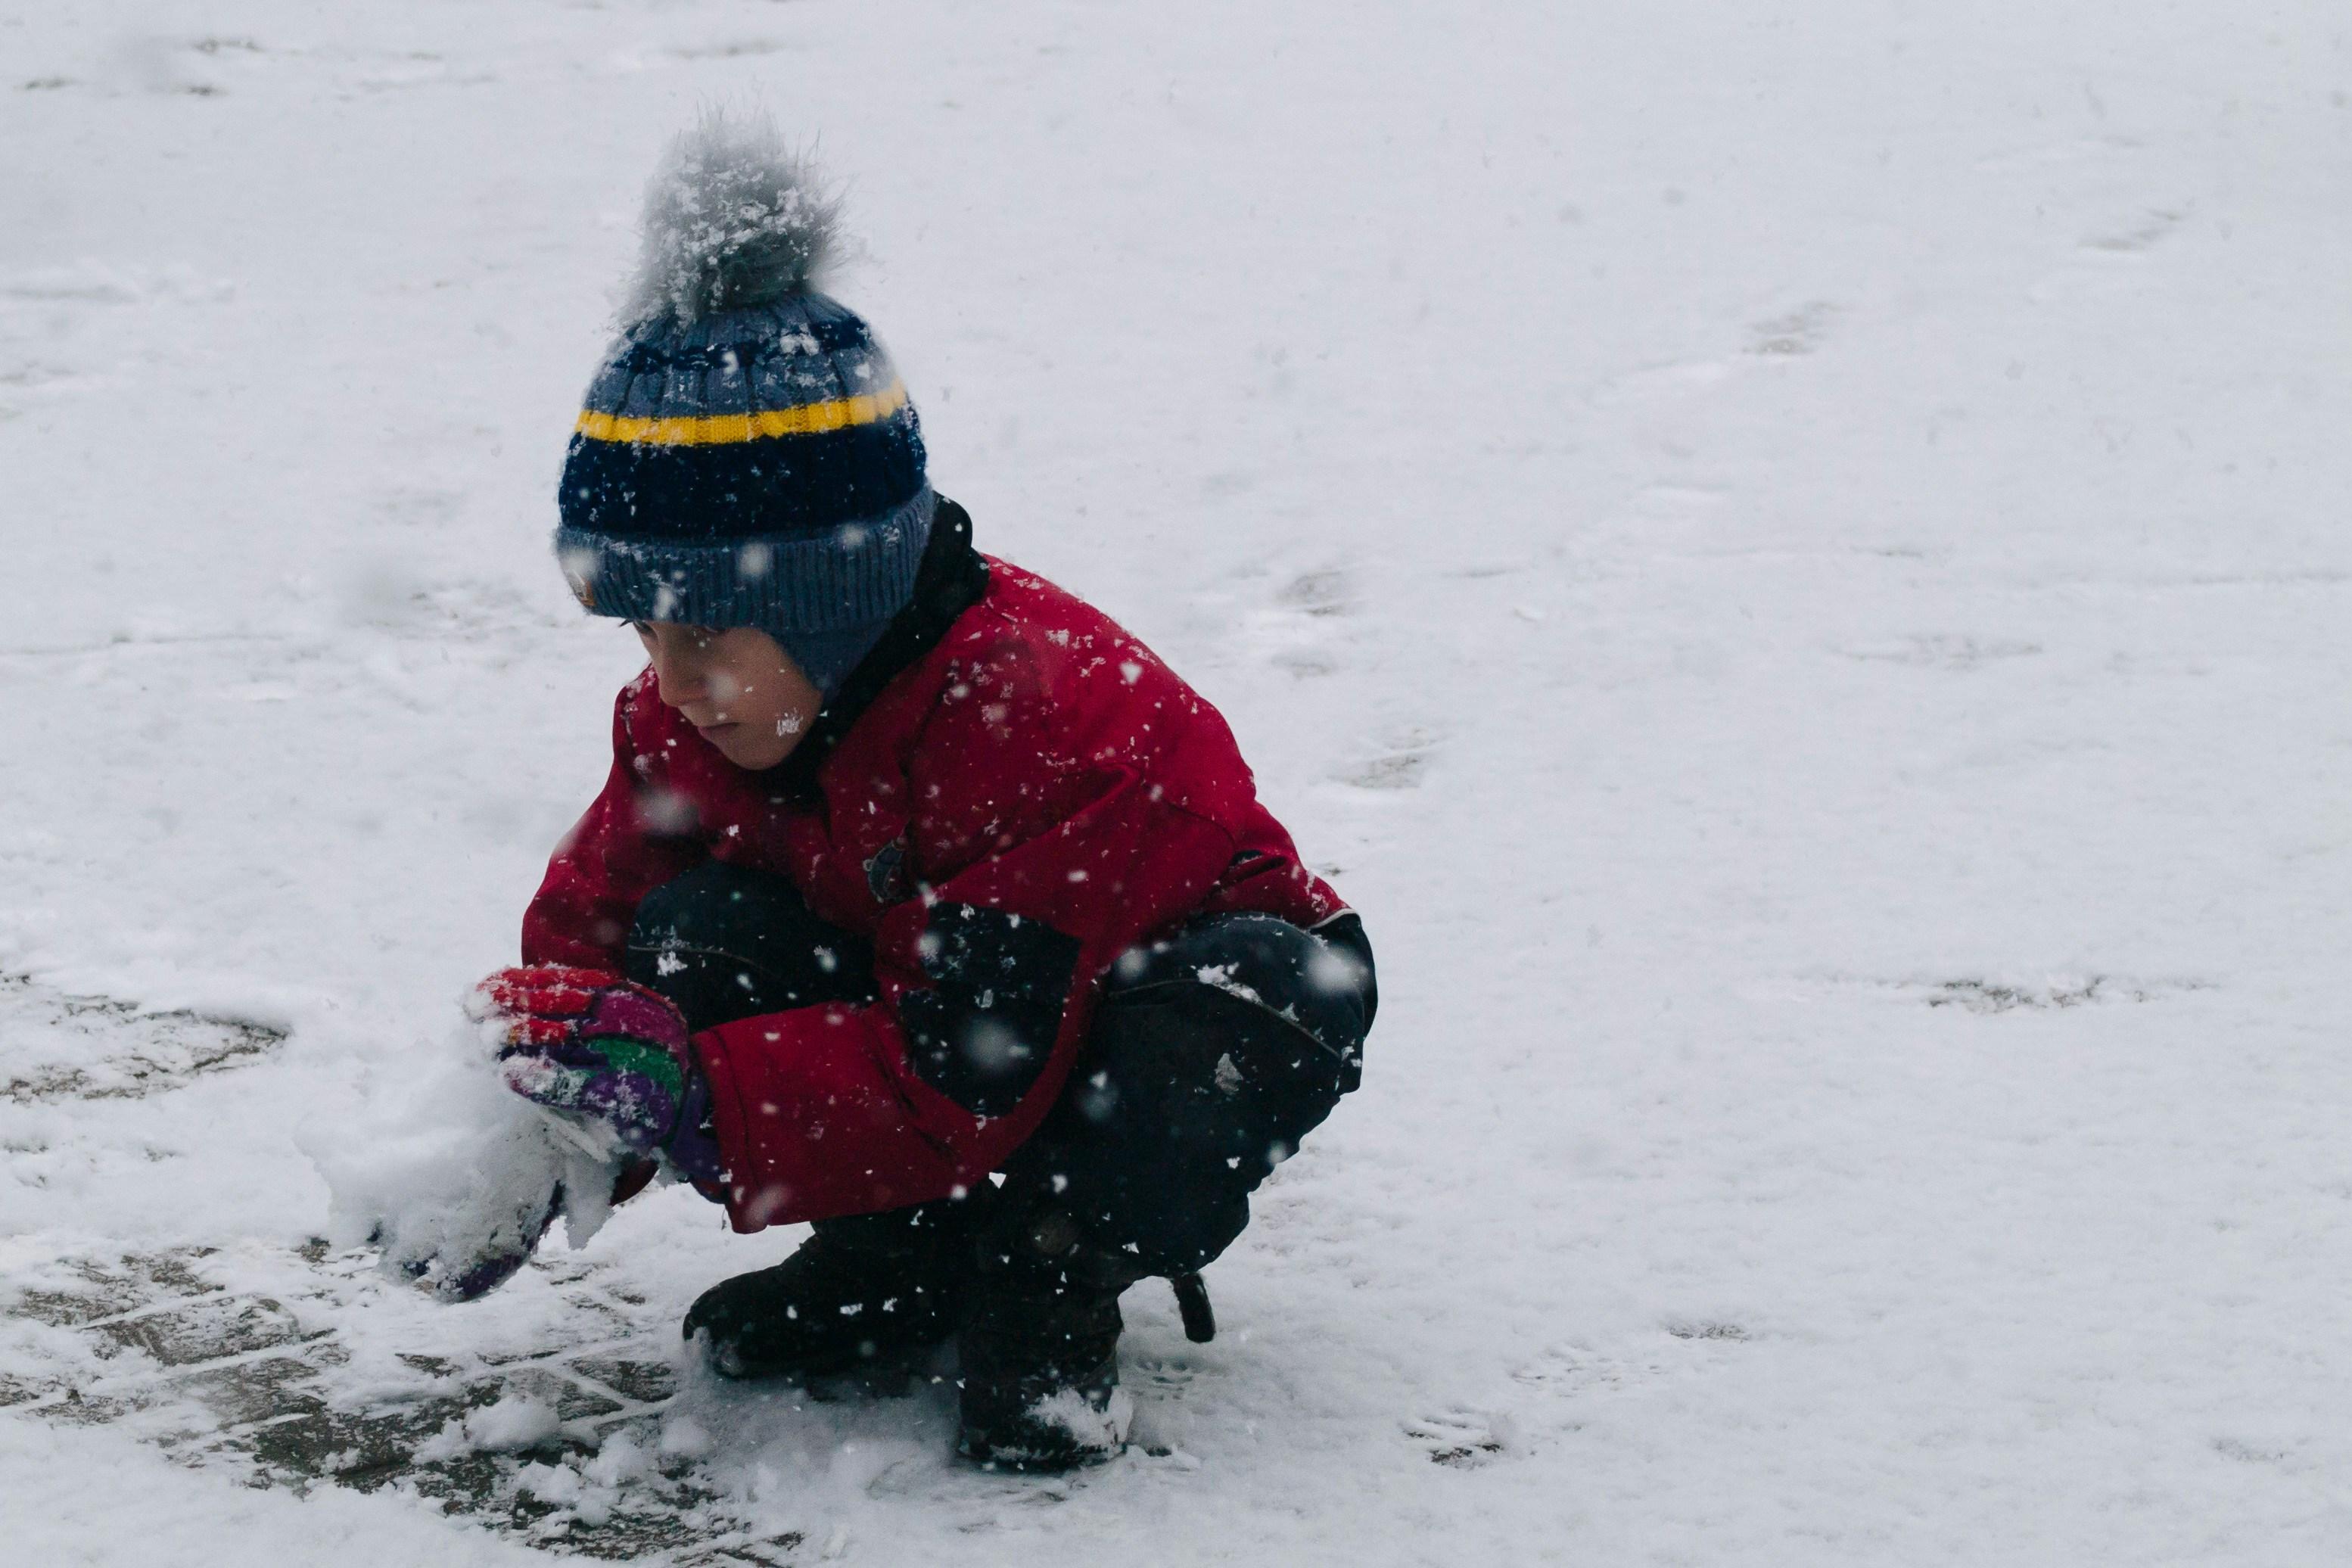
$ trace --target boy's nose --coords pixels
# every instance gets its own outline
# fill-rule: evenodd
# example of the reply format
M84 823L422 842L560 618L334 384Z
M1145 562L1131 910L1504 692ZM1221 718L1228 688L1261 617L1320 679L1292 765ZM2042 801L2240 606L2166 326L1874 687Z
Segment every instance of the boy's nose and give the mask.
M705 695L705 677L698 661L672 652L656 651L652 657L659 698L667 706L680 707Z

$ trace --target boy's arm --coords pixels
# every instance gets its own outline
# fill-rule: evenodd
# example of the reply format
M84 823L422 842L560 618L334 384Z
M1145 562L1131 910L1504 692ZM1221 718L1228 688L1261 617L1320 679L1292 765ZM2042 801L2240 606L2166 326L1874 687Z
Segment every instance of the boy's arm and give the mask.
M626 940L638 904L649 891L698 863L707 851L693 839L648 832L628 718L631 705L648 676L641 676L624 688L616 699L613 726L614 762L604 788L554 852L541 887L527 908L522 922L521 955L524 964L564 964L621 973Z

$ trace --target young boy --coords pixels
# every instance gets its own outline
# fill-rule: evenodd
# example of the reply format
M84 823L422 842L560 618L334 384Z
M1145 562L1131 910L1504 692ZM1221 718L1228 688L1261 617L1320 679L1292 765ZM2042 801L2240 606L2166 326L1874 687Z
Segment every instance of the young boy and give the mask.
M832 243L835 210L768 128L716 116L680 142L651 189L630 323L591 387L563 469L556 552L584 606L633 623L651 662L617 697L610 779L556 854L523 921L523 963L484 984L512 1086L642 1158L660 1161L725 1205L738 1232L807 1220L814 1234L786 1262L708 1290L684 1322L725 1375L808 1377L895 1363L953 1336L960 1359L961 1452L1011 1468L1054 1468L1108 1457L1124 1443L1127 1405L1115 1387L1119 1292L1149 1275L1175 1279L1190 1334L1213 1331L1198 1274L1246 1225L1248 1194L1355 1086L1376 994L1362 927L1265 810L1218 713L1109 618L1039 578L974 550L968 515L929 487L915 409L862 321L812 287Z

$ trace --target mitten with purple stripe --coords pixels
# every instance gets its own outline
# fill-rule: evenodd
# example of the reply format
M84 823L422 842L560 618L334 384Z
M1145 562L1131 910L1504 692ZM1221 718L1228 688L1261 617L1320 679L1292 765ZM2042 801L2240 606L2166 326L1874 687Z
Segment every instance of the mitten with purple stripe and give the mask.
M718 1181L722 1173L716 1143L708 1127L709 1089L694 1061L686 1018L677 1006L656 992L604 971L558 965L503 969L473 991L467 1010L478 1021L502 1025L498 1053L505 1080L514 1091L608 1145L615 1159L662 1155L680 1175L698 1183Z

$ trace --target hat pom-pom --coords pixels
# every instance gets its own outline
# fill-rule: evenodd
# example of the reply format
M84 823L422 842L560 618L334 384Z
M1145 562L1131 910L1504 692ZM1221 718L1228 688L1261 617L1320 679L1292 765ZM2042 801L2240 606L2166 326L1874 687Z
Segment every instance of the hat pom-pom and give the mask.
M764 307L810 289L838 253L840 197L826 188L811 159L788 146L766 115L710 110L693 129L677 136L648 186L642 221L642 249L625 307L632 321L667 317L684 325L721 311Z

